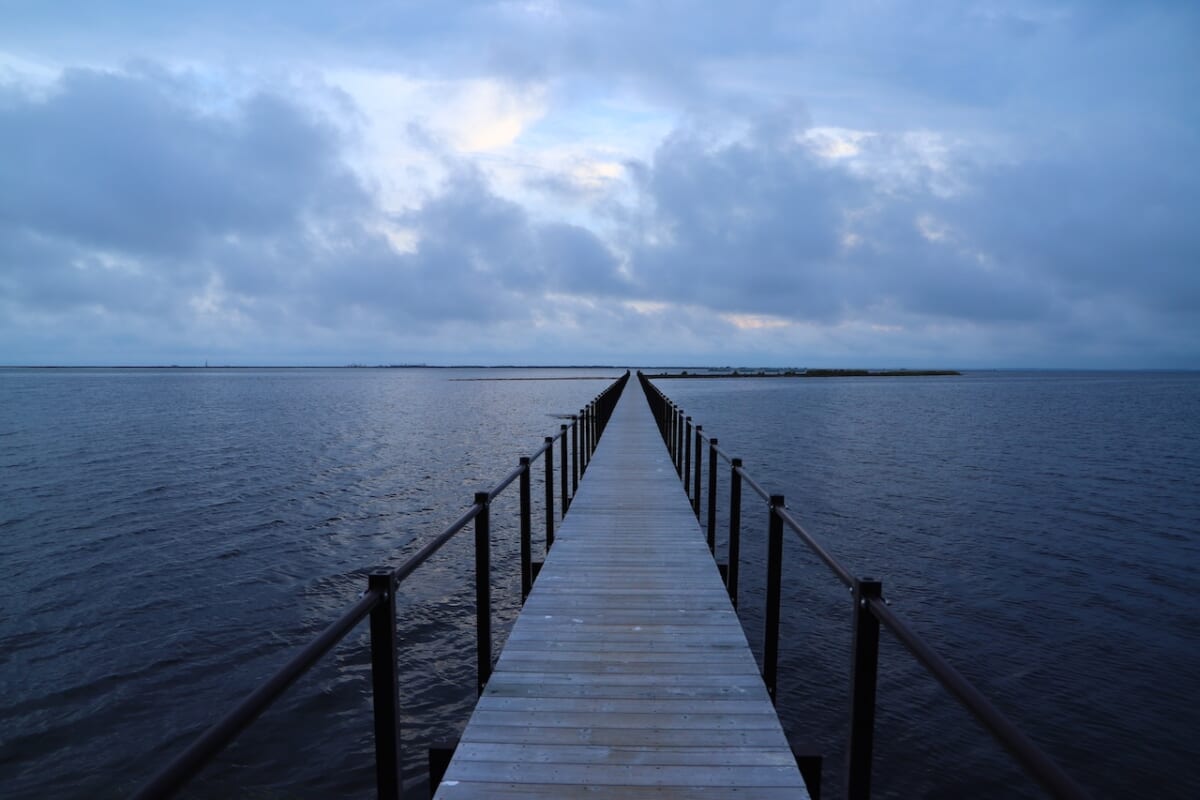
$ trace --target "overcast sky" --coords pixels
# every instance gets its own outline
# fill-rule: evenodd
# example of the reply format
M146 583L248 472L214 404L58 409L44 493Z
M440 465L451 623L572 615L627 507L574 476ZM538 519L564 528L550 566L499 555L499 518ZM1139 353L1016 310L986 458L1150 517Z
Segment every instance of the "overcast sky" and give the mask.
M1200 367L1200 3L967 0L792 2L390 2L86 0L0 0L0 364L126 364L569 363L960 367Z

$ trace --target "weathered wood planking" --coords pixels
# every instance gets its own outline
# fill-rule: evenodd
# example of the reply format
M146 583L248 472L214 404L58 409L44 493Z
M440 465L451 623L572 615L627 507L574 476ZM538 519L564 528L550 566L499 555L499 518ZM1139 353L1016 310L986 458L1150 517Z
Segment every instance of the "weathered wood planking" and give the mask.
M808 798L807 793L756 664L638 384L631 382L621 398L533 589L511 633L437 793L436 798L600 797L645 798L701 797Z

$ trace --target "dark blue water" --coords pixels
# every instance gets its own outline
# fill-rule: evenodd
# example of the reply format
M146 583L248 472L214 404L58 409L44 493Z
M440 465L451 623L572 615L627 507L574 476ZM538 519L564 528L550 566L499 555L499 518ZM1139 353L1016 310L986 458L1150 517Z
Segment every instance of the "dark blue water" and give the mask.
M794 513L853 573L881 578L892 606L1097 797L1200 797L1200 703L1200 613L1195 602L1200 575L1200 374L977 373L957 378L662 381L658 384L771 491L785 494ZM885 632L882 656L875 787L880 797L1040 796L965 712ZM850 612L847 592L797 539L788 538L779 708L789 731L819 745L839 787L845 725ZM760 639L765 507L753 496L744 507L743 622L756 648Z
M473 491L489 488L560 426L556 414L576 412L610 381L463 381L450 379L513 374L505 371L418 370L4 370L0 372L0 683L0 793L7 797L124 797L223 711L251 690L353 600L372 564L399 564L414 542L438 532L470 505ZM194 786L194 795L367 796L373 789L373 746L365 631L359 632L252 727ZM406 582L401 597L402 688L410 773L423 772L427 742L452 738L470 713L474 685L473 592L469 533ZM510 616L520 599L516 574L500 567L515 548L502 543L498 552L496 606ZM498 540L511 543L515 536L515 489L499 499L494 511ZM613 369L534 374L617 376Z
M364 586L366 567L398 563L509 469L605 385L604 381L460 382L449 378L496 376L498 371L392 370L0 371L0 786L7 797L123 797L340 612ZM672 381L662 385L732 451L856 572L881 577L894 607L1099 797L1190 797L1200 793L1194 736L1200 729L1200 617L1193 604L1200 562L1200 376L1192 374L1000 374L943 379ZM192 796L368 796L374 790L369 671L362 630L291 691L193 784ZM876 776L879 796L1037 796L997 747L885 635ZM470 543L465 537L409 579L401 595L401 678L408 771L422 772L427 743L453 737L470 712L474 681ZM826 781L837 787L844 728L848 627L847 595L821 565L789 542L780 705L788 730L819 745L828 756ZM747 499L743 571L745 625L756 647L761 623L761 508ZM518 606L517 576L503 567L515 550L515 496L497 505L496 604L508 619ZM572 371L521 375L617 375L617 371Z

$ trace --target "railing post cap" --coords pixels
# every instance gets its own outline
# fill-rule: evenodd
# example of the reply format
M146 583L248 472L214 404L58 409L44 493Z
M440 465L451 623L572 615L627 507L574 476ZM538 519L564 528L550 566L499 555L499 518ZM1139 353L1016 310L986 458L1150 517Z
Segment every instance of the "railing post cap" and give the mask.
M519 464L523 466L527 466L531 460L529 456L520 456L519 459Z
M785 496L782 494L772 494L770 497L770 504L774 507L781 507L786 505Z
M731 465L735 468L743 466L743 460L739 457L731 457Z
M393 592L397 584L396 575L395 571L387 567L374 567L368 574L368 590L378 589L388 592Z
M474 496L474 502L487 507L490 503L491 498L490 496L490 492L486 491L477 491Z
M852 589L856 594L863 596L877 596L881 595L882 587L882 581L870 577L855 577Z

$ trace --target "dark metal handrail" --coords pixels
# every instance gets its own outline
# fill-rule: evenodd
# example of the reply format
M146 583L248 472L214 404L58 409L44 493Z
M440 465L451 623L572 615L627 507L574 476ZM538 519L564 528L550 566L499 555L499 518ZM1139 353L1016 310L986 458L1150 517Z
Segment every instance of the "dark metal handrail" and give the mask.
M399 709L396 640L396 588L403 581L468 524L475 522L475 541L478 690L481 694L492 669L490 581L490 502L520 478L520 515L522 602L532 587L530 476L532 462L543 455L546 466L546 551L552 546L554 522L554 443L562 441L563 516L569 503L565 480L567 472L566 441L572 438L572 468L581 473L594 450L630 375L628 371L593 399L569 426L562 425L558 436L546 436L542 447L519 460L519 465L489 492L476 492L473 504L454 522L425 544L398 568L378 568L369 572L367 589L354 604L237 705L192 742L134 795L137 800L169 797L178 791L302 676L365 619L370 616L373 710L376 745L377 794L381 798L401 798L403 784L400 764Z
M763 677L772 700L776 697L783 529L788 527L853 594L852 668L850 678L850 740L847 754L846 793L850 799L870 797L876 682L878 671L878 633L881 622L952 696L959 701L1044 789L1059 798L1088 798L1088 794L1009 720L986 697L891 610L882 595L882 582L869 578L857 578L832 555L788 512L784 495L772 495L747 473L740 458L732 457L718 446L718 440L695 426L695 448L683 446L680 431L692 429L690 417L639 371L637 376L687 492L688 474L699 476L703 457L702 440L709 443L709 466L707 530L710 549L715 551L717 478L716 459L730 463L729 548L725 577L731 600L736 608L742 484L748 484L768 505L767 588L763 653ZM699 518L699 482L697 478L691 501ZM685 456L692 464L680 463Z

